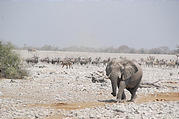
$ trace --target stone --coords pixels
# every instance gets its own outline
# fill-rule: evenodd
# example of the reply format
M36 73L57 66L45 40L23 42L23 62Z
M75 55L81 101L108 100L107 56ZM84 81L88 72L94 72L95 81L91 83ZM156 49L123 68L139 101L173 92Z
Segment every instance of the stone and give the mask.
M0 92L0 96L3 96L3 94L4 93Z
M95 118L95 115L91 113L89 116L91 118Z

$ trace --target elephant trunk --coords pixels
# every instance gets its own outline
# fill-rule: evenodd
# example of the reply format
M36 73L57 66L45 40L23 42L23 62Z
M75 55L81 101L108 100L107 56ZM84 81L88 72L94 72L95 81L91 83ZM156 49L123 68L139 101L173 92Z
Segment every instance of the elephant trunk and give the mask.
M118 76L117 76L113 74L111 74L110 77L111 82L112 86L112 93L111 94L115 97L116 96L117 86L118 80Z

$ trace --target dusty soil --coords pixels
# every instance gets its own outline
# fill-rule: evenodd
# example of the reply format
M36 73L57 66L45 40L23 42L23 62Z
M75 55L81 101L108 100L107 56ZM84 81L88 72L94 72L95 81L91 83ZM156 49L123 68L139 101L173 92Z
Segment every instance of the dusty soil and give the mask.
M79 65L74 65L73 69L69 69L63 68L59 65L55 65L43 63L39 63L33 66L25 64L31 76L25 78L21 80L13 79L0 79L0 118L5 119L10 119L14 118L19 119L33 119L37 118L48 119L71 118L78 118L82 119L95 118L108 118L106 119L114 118L118 119L119 118L147 118L179 118L179 74L178 76L179 69L175 68L168 68L150 67L142 66L143 72L143 76L140 89L138 89L137 94L138 95L137 99L133 102L116 103L115 98L111 94L111 87L110 80L105 79L106 82L100 83L93 83L90 77L92 73L93 74L101 72L100 75L105 76L105 66L101 65L100 66L90 65L83 66ZM103 58L110 57L115 57L124 56L130 59L138 59L142 57L146 57L150 55L119 54L99 53L83 53L61 52L40 52L35 53L42 58L47 56L52 57L75 57L80 56L87 57L91 56L92 58L99 57L99 56ZM30 57L34 55L29 53L25 51L18 51L23 58ZM154 55L155 57L169 59L174 59L176 56L168 55ZM127 100L130 99L130 95L128 91L125 90ZM169 75L172 73L174 75Z
M68 103L61 103L45 104L31 104L27 106L32 107L41 107L57 109L72 110L87 108L95 107L100 106L105 106L105 104L114 104L117 102L114 100L110 100L107 102L84 102ZM161 93L149 94L145 96L141 95L137 98L136 97L135 103L140 103L138 104L148 102L165 101L179 101L179 93L177 92L167 92L165 93ZM129 102L124 102L127 103L131 103Z
M179 101L179 93L177 92L168 92L164 93L160 93L150 94L146 96L142 96L142 94L140 97L136 99L136 103L152 102L161 101Z

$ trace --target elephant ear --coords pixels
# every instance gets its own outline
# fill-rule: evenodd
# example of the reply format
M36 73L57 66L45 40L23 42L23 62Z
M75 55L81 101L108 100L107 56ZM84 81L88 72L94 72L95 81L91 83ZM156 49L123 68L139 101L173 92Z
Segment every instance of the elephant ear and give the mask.
M110 67L111 68L108 64L106 68L106 75L109 76L111 72L111 71Z
M124 80L128 79L138 71L138 70L134 63L130 61L124 64L122 65L124 65L124 69L122 75L122 80Z
M113 63L111 60L107 65L106 68L106 75L109 76L112 70L111 68Z

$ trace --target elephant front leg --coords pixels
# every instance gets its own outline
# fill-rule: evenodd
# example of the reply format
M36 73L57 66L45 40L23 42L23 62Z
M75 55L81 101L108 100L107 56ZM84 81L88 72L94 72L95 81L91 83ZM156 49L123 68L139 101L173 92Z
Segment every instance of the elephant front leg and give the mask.
M124 81L121 81L119 85L119 87L117 97L117 102L120 102L118 103L123 102L124 102L124 101L126 97L124 93L124 89L126 88L126 85ZM123 99L123 100L122 101L122 99Z
M123 90L122 99L122 100L126 100L126 96Z

